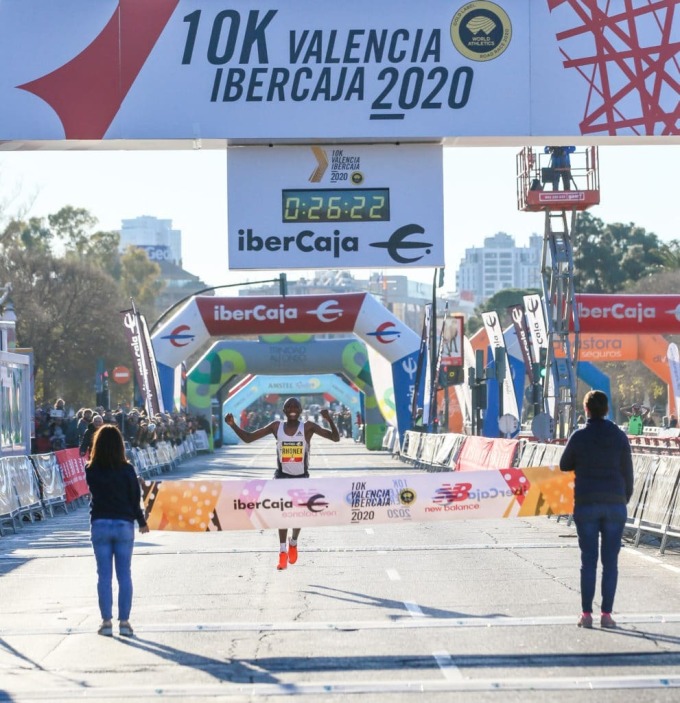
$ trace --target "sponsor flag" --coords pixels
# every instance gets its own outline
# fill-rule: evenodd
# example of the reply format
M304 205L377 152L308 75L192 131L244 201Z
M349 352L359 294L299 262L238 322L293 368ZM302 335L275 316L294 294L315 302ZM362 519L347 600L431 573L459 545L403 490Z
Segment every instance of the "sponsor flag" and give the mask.
M545 310L541 296L537 294L523 296L527 322L529 328L531 349L534 360L539 363L548 356L548 335ZM554 364L551 364L551 369L546 369L547 389L544 393L547 411L554 418L557 408L556 387L554 375Z
M433 371L432 366L432 304L427 304L425 308L424 343L424 353L423 357L424 371L424 389L425 391L423 399L423 424L427 426L431 423L430 413L432 375Z
M430 407L432 410L432 421L437 420L437 385L438 385L444 347L446 324L446 320L448 312L448 303L446 303L443 317L441 330L438 344L435 367L432 374L431 383Z
M487 335L490 345L494 351L494 357L497 349L506 349L505 342L498 315L496 312L483 312L482 317ZM502 384L503 414L510 414L519 420L519 414L517 402L514 391L511 373L509 363Z
M540 357L540 349L548 349L548 337L542 300L539 294L528 295L523 297L525 313L530 335L529 338L531 349L532 357L535 361L539 361Z
M670 372L675 403L676 413L680 407L680 353L677 344L673 343L668 345L667 358Z
M142 397L148 417L164 412L163 400L161 395L156 363L145 318L136 309L133 302L133 308L123 312L123 323L127 339L130 345L134 362L135 377Z
M532 356L532 351L525 314L524 306L519 304L508 307L508 311L511 317L521 351L525 366L525 370L529 381L532 385L536 380L534 374L534 370L533 363L539 359Z

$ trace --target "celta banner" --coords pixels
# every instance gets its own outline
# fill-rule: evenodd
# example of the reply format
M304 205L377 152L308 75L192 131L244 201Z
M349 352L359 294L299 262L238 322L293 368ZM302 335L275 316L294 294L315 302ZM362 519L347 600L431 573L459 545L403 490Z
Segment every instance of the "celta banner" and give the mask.
M491 347L494 352L494 358L496 358L496 350L503 350L504 354L506 350L505 340L497 312L483 312L482 317L486 333ZM512 379L510 365L506 363L506 373L502 382L503 414L510 414L519 420L519 412Z
M0 140L93 140L188 140L198 146L209 140L345 139L504 139L516 146L526 136L593 140L594 136L671 137L680 134L677 119L677 43L679 15L676 0L645 2L585 2L581 0L446 0L346 0L342 2L235 0L225 3L205 0L0 0L0 76Z
M530 383L535 383L533 362L538 360L532 357L532 350L530 342L524 308L522 304L518 304L507 308L511 317L524 362L526 374Z
M481 471L407 474L386 476L376 475L279 480L198 480L149 482L143 484L143 501L148 524L152 530L199 532L272 529L277 528L388 524L398 524L459 519L489 519L571 514L573 510L573 474L561 472L558 468L545 466Z
M160 412L164 412L163 402L160 391L160 383L158 378L153 349L144 317L134 309L123 311L123 325L132 354L137 385L144 401L145 408L148 416L152 417Z
M677 344L673 343L668 345L667 358L672 382L672 386L675 403L675 409L680 408L680 353Z
M535 361L539 361L541 349L548 350L548 338L542 298L537 294L523 296L524 305L529 331L532 357Z

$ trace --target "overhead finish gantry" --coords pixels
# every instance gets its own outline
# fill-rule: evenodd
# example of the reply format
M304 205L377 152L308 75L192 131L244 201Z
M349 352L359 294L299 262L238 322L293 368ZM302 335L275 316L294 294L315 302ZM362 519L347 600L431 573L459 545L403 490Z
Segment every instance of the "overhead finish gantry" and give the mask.
M598 154L597 147L546 146L540 151L530 147L523 148L516 158L518 209L527 212L545 212L545 219L541 271L547 334L545 345L545 376L543 382L543 409L550 419L549 428L539 439L567 438L575 424L580 327L575 299L573 253L573 236L577 212L598 204L600 200Z

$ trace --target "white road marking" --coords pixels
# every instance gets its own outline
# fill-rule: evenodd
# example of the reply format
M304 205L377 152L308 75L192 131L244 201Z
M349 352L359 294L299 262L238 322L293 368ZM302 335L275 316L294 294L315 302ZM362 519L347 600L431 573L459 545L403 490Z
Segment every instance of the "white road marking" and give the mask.
M418 604L412 601L404 601L404 605L412 617L425 617L425 615Z
M366 528L365 530L367 535L373 535L374 533L374 532L373 528Z
M629 676L601 677L582 675L570 677L544 677L463 679L449 680L413 679L392 681L380 680L355 681L348 683L339 681L253 684L222 682L215 684L110 687L87 688L87 699L118 699L123 696L128 699L173 697L177 699L214 698L222 700L228 697L236 697L240 700L249 697L317 695L380 694L392 693L534 691L615 690L670 689L680 688L680 677L674 676L637 675ZM17 695L23 700L75 700L83 696L83 689L79 687L50 687L49 689L23 690Z
M454 681L462 680L463 676L459 668L455 664L450 654L445 651L438 651L433 653L433 655L445 678L450 681Z
M641 559L652 563L674 573L680 573L680 568L667 563L663 561L663 557L657 557L645 554L639 551L632 549L634 550L625 550L625 554L633 555Z
M401 580L401 578L398 572L394 569L387 569L386 571L388 578L392 581L397 581Z
M490 617L448 618L415 617L396 620L361 621L269 622L224 622L220 623L174 622L147 624L135 622L135 632L143 633L174 632L253 632L383 630L484 628L513 627L532 627L561 626L568 627L571 633L574 628L574 615L563 616L517 617L494 616ZM0 637L16 636L27 637L50 635L92 635L92 627L72 627L56 626L40 628L0 628ZM617 624L624 630L628 624L680 624L680 613L655 614L647 613L627 615L616 613ZM424 614L414 602L403 602L407 608L412 607L416 613Z

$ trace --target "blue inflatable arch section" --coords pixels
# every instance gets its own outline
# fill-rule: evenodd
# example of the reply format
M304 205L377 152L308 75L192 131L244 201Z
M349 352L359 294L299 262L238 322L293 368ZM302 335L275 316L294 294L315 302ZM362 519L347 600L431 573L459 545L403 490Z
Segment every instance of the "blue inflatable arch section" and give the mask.
M331 374L313 375L256 376L252 378L234 392L222 406L223 444L236 444L240 442L233 430L226 425L223 420L225 414L229 412L233 413L237 422L242 411L263 395L276 394L285 397L327 393L352 411L353 425L356 412L360 412L360 394L358 390L354 390L336 375ZM280 407L278 412L282 415ZM303 409L305 404L303 399Z

